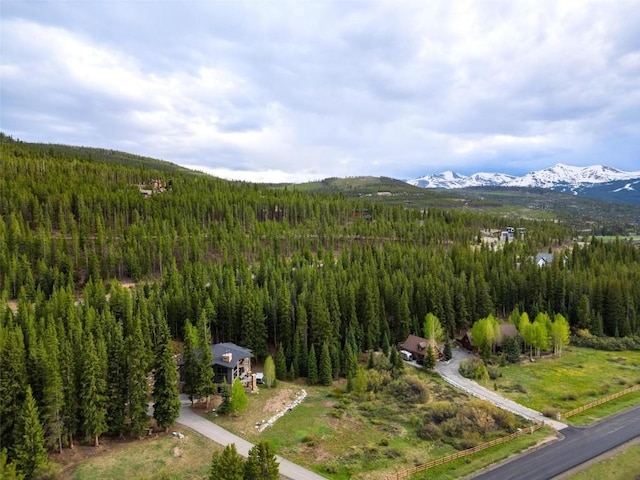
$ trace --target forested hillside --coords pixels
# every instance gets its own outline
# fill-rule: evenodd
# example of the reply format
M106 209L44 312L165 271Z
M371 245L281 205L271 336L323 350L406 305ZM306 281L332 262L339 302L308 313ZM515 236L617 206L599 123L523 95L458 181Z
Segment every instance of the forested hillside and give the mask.
M11 458L19 458L24 405L33 393L48 446L55 448L70 444L73 438L97 439L102 433L138 435L145 427L148 373L165 362L169 337L181 339L186 322L207 326L213 341L232 341L252 349L259 358L279 347L283 349L289 374L306 376L309 351L329 345L334 372L343 372L346 355L402 341L409 333L420 333L427 312L436 314L451 337L492 312L505 317L516 307L534 317L540 311L563 313L573 328L589 329L597 335L625 336L640 333L640 249L624 242L598 242L561 249L572 233L561 223L522 221L527 237L495 250L478 241L482 229L505 227L505 221L495 216L433 208L418 210L332 195L309 194L290 189L271 189L153 166L153 162L134 166L99 161L80 150L44 149L3 138L0 155L0 449L9 448ZM553 247L556 259L545 268L537 267L532 257ZM128 290L123 282L140 286Z

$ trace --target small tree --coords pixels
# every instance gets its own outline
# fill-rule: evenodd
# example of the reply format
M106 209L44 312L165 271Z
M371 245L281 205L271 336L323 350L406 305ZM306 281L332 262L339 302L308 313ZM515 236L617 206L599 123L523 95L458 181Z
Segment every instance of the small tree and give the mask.
M366 372L363 368L359 367L354 378L352 382L352 392L357 395L362 395L366 392L367 388L367 377Z
M264 383L267 388L271 388L271 387L275 386L276 380L276 369L275 364L273 358L269 355L266 359L264 365Z
M452 359L452 347L449 339L447 336L444 347L444 359L447 361Z
M242 411L247 407L248 401L245 390L244 386L238 377L233 382L231 393L230 403L230 407L229 411L232 413L238 413Z
M510 363L516 363L519 361L521 353L520 343L517 338L511 336L507 336L504 342L504 352L506 356L506 360Z
M220 394L222 398L222 401L220 405L217 410L219 413L224 414L231 412L231 386L227 382L225 377L221 386L220 387Z
M424 367L427 369L432 370L435 368L436 364L436 356L434 352L435 347L432 345L428 345L425 356L424 361Z
M245 463L244 459L237 451L235 444L231 443L226 446L222 452L215 451L213 454L210 469L209 480L243 480Z
M270 443L266 441L261 441L255 445L250 449L244 470L244 480L277 480L280 478L279 473L279 465Z

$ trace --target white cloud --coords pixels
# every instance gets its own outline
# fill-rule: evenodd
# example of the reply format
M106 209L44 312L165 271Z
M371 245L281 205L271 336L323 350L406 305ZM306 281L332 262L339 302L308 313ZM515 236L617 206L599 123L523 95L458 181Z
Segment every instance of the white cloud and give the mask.
M640 1L538 2L505 0L494 2L454 1L450 2L384 1L360 3L256 2L164 2L162 10L147 2L127 2L114 5L103 2L30 4L26 2L6 3L0 21L3 50L0 61L1 129L24 139L120 148L181 163L231 171L282 172L293 175L384 175L406 178L445 168L465 170L508 166L515 173L556 162L587 164L602 162L629 169L637 162L640 101L640 12Z

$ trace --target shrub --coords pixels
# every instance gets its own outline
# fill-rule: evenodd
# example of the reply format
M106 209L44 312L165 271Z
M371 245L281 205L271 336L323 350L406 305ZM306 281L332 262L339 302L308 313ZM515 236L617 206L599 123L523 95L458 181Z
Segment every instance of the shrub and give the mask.
M463 449L467 449L472 448L478 445L483 441L480 436L477 432L464 431L462 437L461 445Z
M471 379L475 379L475 375L478 367L480 366L484 366L484 362L478 357L471 357L464 360L460 363L459 372L464 377Z
M393 381L389 385L389 390L399 400L413 404L426 403L429 398L427 386L425 382L420 378L414 375L405 375Z
M384 454L387 458L392 459L402 458L402 453L397 450L393 448L390 448L386 450Z
M495 380L501 377L502 375L503 374L499 371L499 367L491 366L487 368L487 369L489 377L491 380Z
M442 431L439 426L429 422L426 418L423 424L417 431L418 437L424 440L430 441L439 440L442 436Z
M448 419L455 417L458 411L458 406L449 402L441 401L430 403L425 413L426 418L436 424L439 424Z
M611 351L640 350L640 336L622 337L617 338L613 337L602 337L596 336L584 331L579 331L578 334L571 337L571 344L576 346L592 348L602 350Z
M559 411L558 409L551 407L547 407L542 410L542 414L546 417L550 418L555 419L558 417Z

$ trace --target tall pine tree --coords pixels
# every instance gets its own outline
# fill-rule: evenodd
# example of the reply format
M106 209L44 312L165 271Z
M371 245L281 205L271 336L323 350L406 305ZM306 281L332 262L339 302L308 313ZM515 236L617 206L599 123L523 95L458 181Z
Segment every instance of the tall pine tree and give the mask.
M166 432L179 416L181 407L177 383L177 365L171 347L168 327L164 319L159 319L159 326L158 345L156 348L154 367L154 388L153 392L154 402L154 417L159 427L164 428Z
M244 475L244 480L277 480L280 478L279 471L279 466L272 448L269 442L265 441L261 441L252 447L249 452L247 460L245 464Z
M92 334L90 332L85 338L82 367L80 391L80 413L82 420L82 428L86 437L92 439L94 446L99 447L99 436L107 431L105 399L104 393L105 387L105 380L100 375L100 367Z
M31 387L27 386L26 396L17 423L16 439L14 447L14 457L17 465L17 469L28 478L32 478L35 472L47 464L47 453L45 445L44 431L39 419L39 415L37 406L32 394Z

